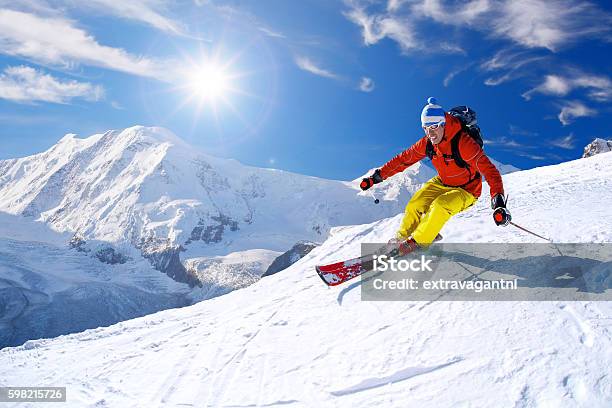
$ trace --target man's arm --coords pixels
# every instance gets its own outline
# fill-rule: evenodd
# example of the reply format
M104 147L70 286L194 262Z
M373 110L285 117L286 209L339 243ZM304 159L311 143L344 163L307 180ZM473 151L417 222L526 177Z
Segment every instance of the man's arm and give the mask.
M460 139L459 148L461 157L473 170L477 171L484 176L490 187L490 192L492 198L499 194L504 195L504 191L502 178L498 170L485 153L483 149L469 136L465 136Z
M491 207L494 211L492 215L497 226L506 226L510 223L512 218L510 213L505 206L507 200L504 196L504 191L502 178L498 170L490 160L479 145L470 137L462 137L459 145L461 156L468 164L472 168L484 175L490 187L491 201Z
M426 157L426 152L427 138L423 137L408 149L396 156L381 167L380 174L384 180L404 170L410 166Z

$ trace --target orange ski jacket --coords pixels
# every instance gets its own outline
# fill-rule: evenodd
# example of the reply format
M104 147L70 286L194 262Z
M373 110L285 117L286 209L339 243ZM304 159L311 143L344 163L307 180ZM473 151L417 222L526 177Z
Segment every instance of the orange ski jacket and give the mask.
M469 192L477 198L481 195L483 174L489 184L492 197L498 194L504 194L502 178L498 170L486 155L481 147L465 131L461 130L461 124L458 119L446 113L445 117L446 121L443 140L434 147L435 154L432 159L432 164L437 171L442 182L445 186L459 187ZM380 172L384 180L404 170L410 166L426 157L427 136L424 136L412 146L383 165ZM468 164L467 168L459 167L452 158L451 141L452 137L461 137L458 146L461 158Z

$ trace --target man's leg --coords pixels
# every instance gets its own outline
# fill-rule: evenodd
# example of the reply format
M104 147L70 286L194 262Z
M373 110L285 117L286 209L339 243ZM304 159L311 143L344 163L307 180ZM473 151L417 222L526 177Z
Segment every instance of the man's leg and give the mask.
M428 210L415 230L412 235L414 239L419 245L430 245L445 223L454 215L468 208L475 203L477 199L470 193L460 188L450 189L433 200Z
M430 180L419 190L411 198L405 209L405 213L396 236L397 239L404 240L410 237L421 221L421 217L428 211L432 202L439 196L449 190L440 183L439 177L435 177Z

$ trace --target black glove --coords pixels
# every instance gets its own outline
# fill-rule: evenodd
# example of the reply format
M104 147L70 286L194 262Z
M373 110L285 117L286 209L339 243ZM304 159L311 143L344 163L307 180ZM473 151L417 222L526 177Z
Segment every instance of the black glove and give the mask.
M383 179L380 173L380 169L376 169L372 175L372 176L365 178L363 178L361 183L360 184L360 188L365 191L372 187L375 184L382 183Z
M507 200L505 200L503 194L497 194L492 198L491 203L491 208L494 209L493 216L496 225L501 226L507 226L510 222L512 218L510 212L507 210L506 205Z

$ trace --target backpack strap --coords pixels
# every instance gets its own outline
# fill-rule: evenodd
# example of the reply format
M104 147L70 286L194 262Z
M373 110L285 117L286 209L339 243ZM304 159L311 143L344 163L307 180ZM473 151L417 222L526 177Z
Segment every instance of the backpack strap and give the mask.
M451 141L451 149L453 158L457 166L467 169L470 174L470 177L468 181L462 185L454 186L452 187L458 187L462 188L464 187L476 179L482 178L481 177L480 173L477 171L472 175L471 167L469 165L460 155L459 143L464 131L467 132L467 129L463 128L455 135Z
M480 173L478 172L476 172L473 178L472 176L466 183L459 185L450 185L444 184L444 186L449 187L459 188L463 188L475 180L481 177Z
M463 134L464 128L463 130L463 126L455 135L451 140L451 148L452 156L457 166L464 168L469 168L469 166L462 158L460 154L459 147L459 142Z
M431 159L438 154L435 151L434 147L430 140L427 140L426 149L426 154L429 159ZM454 155L452 155L442 154L443 157L447 159L454 159Z
M426 154L429 159L431 159L436 155L435 150L431 141L428 139L426 143Z

